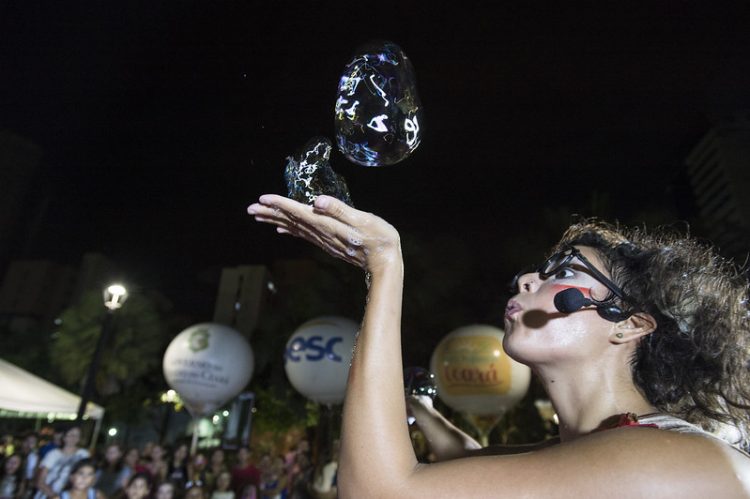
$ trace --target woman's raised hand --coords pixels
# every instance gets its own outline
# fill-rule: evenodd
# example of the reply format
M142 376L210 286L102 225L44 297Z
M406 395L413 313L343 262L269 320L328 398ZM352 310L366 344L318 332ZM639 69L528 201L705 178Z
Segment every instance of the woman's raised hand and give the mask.
M332 255L360 267L369 272L374 273L386 266L394 263L401 264L401 253L399 235L395 228L384 220L370 213L357 210L330 196L319 196L312 207L279 195L267 194L261 196L258 202L248 206L248 213L254 216L255 220L276 225L278 233L286 233L308 240Z

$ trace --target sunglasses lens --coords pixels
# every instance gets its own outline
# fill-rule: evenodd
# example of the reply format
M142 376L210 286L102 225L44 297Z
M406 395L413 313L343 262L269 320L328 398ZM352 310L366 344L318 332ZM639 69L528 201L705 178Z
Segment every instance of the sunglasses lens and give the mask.
M561 267L566 264L569 259L571 254L571 250L566 250L557 253L553 255L540 267L539 272L541 276L546 277L555 273Z

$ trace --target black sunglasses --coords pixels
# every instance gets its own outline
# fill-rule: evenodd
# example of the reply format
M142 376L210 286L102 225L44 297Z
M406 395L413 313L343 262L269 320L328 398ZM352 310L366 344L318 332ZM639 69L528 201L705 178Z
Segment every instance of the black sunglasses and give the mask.
M569 265L572 260L577 258L591 273L594 278L605 286L614 295L624 301L630 301L629 297L613 282L609 279L590 262L577 248L570 246L550 256L545 262L538 266L534 265L526 267L515 276L511 283L511 292L516 292L518 289L518 280L524 274L537 272L542 279L546 279L553 275L563 268ZM612 298L611 296L601 301L606 301Z
M572 246L566 248L559 252L554 254L549 258L539 267L537 271L542 279L546 279L568 265L572 260L577 258L591 273L595 279L607 287L610 292L619 298L624 301L629 301L627 295L613 282L609 279L601 272L576 248ZM610 297L601 301L606 301L612 298Z

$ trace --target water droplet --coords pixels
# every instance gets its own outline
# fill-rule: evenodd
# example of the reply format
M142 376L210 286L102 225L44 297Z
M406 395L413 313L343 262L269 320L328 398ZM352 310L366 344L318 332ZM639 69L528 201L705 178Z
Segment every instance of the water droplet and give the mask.
M338 148L349 160L363 166L380 166L396 164L406 158L419 146L421 139L422 109L417 90L415 72L409 59L400 47L391 41L369 42L357 50L356 54L346 67L339 81L335 110L335 127Z
M343 177L332 170L329 161L332 145L328 139L323 137L315 137L310 139L298 154L287 158L284 175L289 197L303 203L312 205L317 197L323 194L333 196L352 206L349 190Z

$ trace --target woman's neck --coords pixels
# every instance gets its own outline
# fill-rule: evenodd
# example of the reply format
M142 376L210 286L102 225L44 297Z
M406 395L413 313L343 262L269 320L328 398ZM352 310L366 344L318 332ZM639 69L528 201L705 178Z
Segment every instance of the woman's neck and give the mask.
M71 499L83 499L88 497L88 492L89 488L85 488L87 489L73 489L69 490Z
M643 414L652 413L656 410L643 396L633 383L629 368L613 369L611 364L601 363L601 367L574 365L568 369L556 367L552 368L536 367L535 371L541 380L550 398L558 416L561 442L570 441L599 429L606 427L613 417L626 413Z

